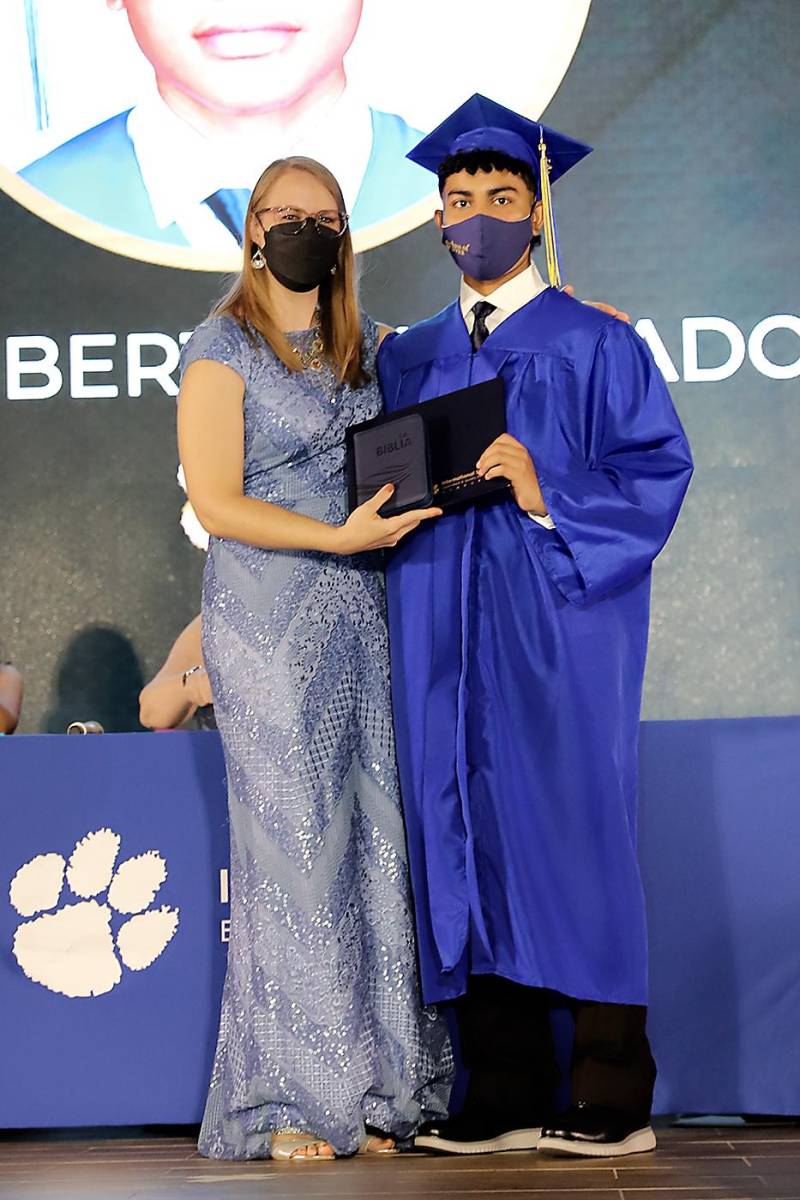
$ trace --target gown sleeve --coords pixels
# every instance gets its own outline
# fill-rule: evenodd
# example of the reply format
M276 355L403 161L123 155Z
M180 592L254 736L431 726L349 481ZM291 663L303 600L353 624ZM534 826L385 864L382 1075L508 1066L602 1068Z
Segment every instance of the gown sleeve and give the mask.
M391 331L383 340L379 346L376 359L378 378L386 412L392 411L395 407L400 380L400 374L393 345L398 336L397 331Z
M585 442L585 452L576 454L565 470L550 470L546 463L535 462L541 489L556 529L544 530L521 512L523 535L531 543L557 588L572 604L583 606L643 575L663 547L675 522L692 473L692 460L688 443L664 381L645 343L630 327L618 320L606 327L597 342L580 411L583 427L574 440Z

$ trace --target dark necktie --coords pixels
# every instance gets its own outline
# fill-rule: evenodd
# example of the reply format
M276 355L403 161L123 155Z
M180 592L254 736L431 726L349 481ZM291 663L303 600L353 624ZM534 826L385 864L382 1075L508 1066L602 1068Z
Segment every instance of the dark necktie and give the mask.
M479 301L474 304L471 310L474 316L474 323L470 337L473 353L480 349L489 334L486 324L486 320L491 313L495 311L496 306L486 301Z
M229 231L241 246L243 241L244 227L250 195L249 189L221 188L203 201L211 210L217 218Z

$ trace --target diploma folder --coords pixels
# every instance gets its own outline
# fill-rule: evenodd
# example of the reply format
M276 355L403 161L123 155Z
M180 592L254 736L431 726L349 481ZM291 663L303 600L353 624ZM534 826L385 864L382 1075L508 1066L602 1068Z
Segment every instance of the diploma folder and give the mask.
M438 507L446 509L476 501L508 488L507 479L478 479L475 468L479 457L497 437L507 430L503 381L496 377L346 429L346 463L350 511L372 497L385 483L394 482L396 491L380 510L382 517L394 516L413 508Z

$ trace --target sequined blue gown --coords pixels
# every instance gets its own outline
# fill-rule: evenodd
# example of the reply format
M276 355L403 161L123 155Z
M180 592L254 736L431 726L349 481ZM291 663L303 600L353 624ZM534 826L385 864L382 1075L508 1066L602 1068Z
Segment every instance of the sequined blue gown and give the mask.
M339 1154L356 1151L367 1124L403 1138L423 1120L445 1113L452 1058L442 1020L421 1007L391 719L383 580L376 557L265 550L226 539L212 538L205 568L202 607L203 648L228 770L231 844L231 929L219 1035L200 1141L200 1152L219 1159L268 1157L272 1130L305 1130L330 1141ZM378 414L380 403L375 370L377 327L364 318L365 364L372 380L360 390L337 384L329 368L290 373L263 342L254 347L234 320L223 316L200 325L183 351L182 368L201 358L231 366L244 379L245 493L321 520L338 523L345 518L344 433L346 426ZM288 335L299 349L310 346L310 331Z

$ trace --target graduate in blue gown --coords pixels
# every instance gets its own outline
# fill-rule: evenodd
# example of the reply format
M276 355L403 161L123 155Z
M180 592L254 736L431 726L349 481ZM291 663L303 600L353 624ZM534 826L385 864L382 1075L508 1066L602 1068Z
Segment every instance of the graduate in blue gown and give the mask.
M443 206L437 217L446 245L463 274L460 298L439 314L385 340L378 363L386 407L391 412L498 375L504 382L508 431L481 456L478 473L509 481L505 493L427 523L395 551L387 571L397 743L415 896L423 989L427 1003L456 999L463 1054L472 1074L463 1113L422 1132L417 1145L457 1153L533 1147L570 1154L610 1156L654 1148L649 1121L655 1070L645 1032L647 965L645 910L636 853L637 738L648 629L651 567L676 520L693 468L689 448L665 384L644 341L627 325L561 292L549 185L590 149L476 95L410 152L410 158L438 173ZM570 1005L576 1018L570 1108L555 1121L553 1100L557 1077L547 1013L554 1001ZM531 243L544 227L550 286L544 284L531 258Z

